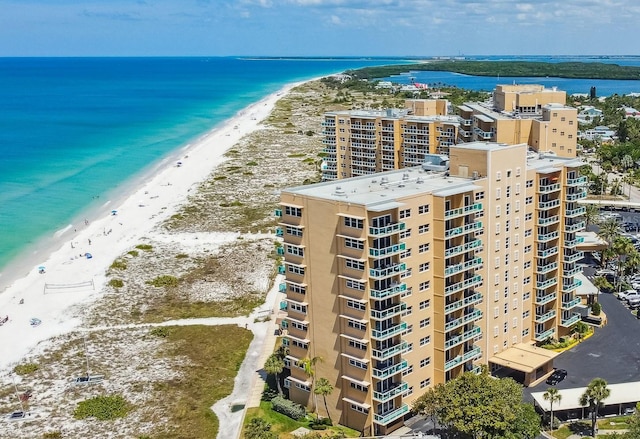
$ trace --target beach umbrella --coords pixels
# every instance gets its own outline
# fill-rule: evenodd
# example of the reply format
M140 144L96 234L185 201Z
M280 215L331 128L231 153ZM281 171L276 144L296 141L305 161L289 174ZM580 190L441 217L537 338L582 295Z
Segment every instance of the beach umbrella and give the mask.
M116 215L117 214L117 210L112 210L111 213L112 215Z

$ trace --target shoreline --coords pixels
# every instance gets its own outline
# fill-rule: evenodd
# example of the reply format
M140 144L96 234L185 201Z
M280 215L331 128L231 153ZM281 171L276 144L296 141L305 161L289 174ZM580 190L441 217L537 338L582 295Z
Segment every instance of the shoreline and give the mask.
M8 315L9 321L0 328L0 370L4 370L18 363L34 347L52 337L71 331L80 325L82 319L69 315L72 309L92 302L101 296L101 291L106 281L105 273L113 261L134 246L173 214L186 202L190 191L205 180L225 159L224 154L246 135L260 128L264 119L270 115L277 101L298 85L318 79L313 78L287 84L275 92L237 112L234 116L218 124L185 145L180 145L159 160L157 164L130 179L110 193L115 194L98 205L92 206L75 218L71 224L56 231L28 248L23 254L6 265L0 278L0 318ZM43 324L30 327L30 318L39 318ZM45 266L44 274L39 273L38 266ZM115 191L121 191L120 197Z

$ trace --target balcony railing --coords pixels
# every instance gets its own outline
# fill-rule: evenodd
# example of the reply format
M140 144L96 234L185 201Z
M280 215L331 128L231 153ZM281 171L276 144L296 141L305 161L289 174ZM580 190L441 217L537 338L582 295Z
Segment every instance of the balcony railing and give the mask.
M536 281L536 288L540 290L544 290L552 286L557 284L558 282L557 278L551 278L543 281Z
M389 400L401 394L409 388L408 383L404 382L398 383L390 389L385 391L373 391L373 398L380 402L384 402Z
M569 327L581 320L581 315L576 313L575 312L572 316L567 319L562 319L561 322L561 326L565 327Z
M405 229L407 223L401 222L390 224L382 227L369 227L369 235L374 236L382 236L397 233Z
M552 293L545 295L536 295L535 298L535 304L539 305L543 305L548 303L556 299L557 297L557 292L552 292Z
M475 359L481 354L481 350L479 347L475 347L468 351L463 354L456 357L454 359L450 360L445 363L445 371L448 371L457 366L471 359Z
M576 201L581 199L585 199L587 195L586 191L578 191L580 192L572 193L567 193L565 199L568 201Z
M406 243L400 243L388 247L382 248L370 248L369 253L371 257L376 257L376 258L380 257L389 256L400 253L406 249Z
M545 274L549 272L558 268L558 262L555 261L544 265L537 265L536 268L535 272L539 274Z
M482 210L482 203L476 203L471 205L462 207L460 208L456 208L445 211L445 219L449 219L474 213Z
M584 221L580 221L573 224L566 224L565 227L565 231L568 232L575 232L583 230L585 227L585 223Z
M481 328L475 325L472 329L461 334L450 338L445 342L445 349L449 349L469 340L470 340L481 334Z
M567 270L563 270L562 274L563 274L564 277L569 277L579 273L582 271L580 267L574 267L574 268Z
M476 248L481 247L482 241L478 239L469 242L461 245L446 249L445 252L445 257L450 257L455 256Z
M445 231L445 238L450 238L462 235L470 232L474 232L482 228L483 226L481 222L473 222L475 223L468 224L464 226L458 227Z
M408 325L406 322L402 322L384 330L380 330L374 329L371 330L371 338L382 341L397 335L401 334L408 329Z
M482 301L482 294L478 292L470 296L451 303L445 306L445 315L451 312L456 311L464 307L477 304Z
M374 278L378 278L378 279L400 274L406 271L406 263L401 263L399 264L395 264L391 266L384 268L377 269L375 268L370 268L370 277Z
M575 290L582 285L582 281L580 280L573 280L573 282L569 283L563 283L562 286L562 291L565 292L571 292Z
M581 206L574 209L567 209L565 212L565 216L568 217L572 217L584 215L586 211L586 207L585 206Z
M563 261L567 263L576 262L580 260L584 257L584 254L581 250L580 252L576 252L572 254L568 255L563 253L563 258L562 256Z
M564 245L565 247L570 248L574 248L578 245L584 242L584 237L576 237L575 239L571 240L565 240Z
M479 274L472 277L448 286L445 289L445 296L450 295L467 288L471 288L482 285L482 278Z
M535 340L538 341L543 341L548 339L552 337L555 333L555 330L556 329L552 328L540 333L535 333Z
M541 242L546 242L555 239L559 237L559 233L558 231L554 231L546 234L540 234L537 236L537 240Z
M384 360L391 357L396 355L406 353L409 349L409 344L405 341L401 341L400 343L385 349L379 350L373 348L371 352L372 354L372 358L379 360Z
M378 320L385 320L394 316L402 314L402 312L406 310L408 304L402 302L383 310L379 310L371 309L371 318Z
M580 304L581 303L581 299L578 297L576 298L575 298L570 301L565 302L564 300L562 303L562 308L566 310L571 309Z
M370 289L370 296L375 299L383 299L387 298L392 297L406 291L407 287L405 283L401 283L384 289L379 290L375 289Z
M445 325L445 331L449 331L466 324L473 321L479 320L482 316L482 311L477 309L466 315L448 322Z
M409 412L409 405L404 404L397 409L381 414L374 414L374 423L382 425L386 425L396 420L404 415Z
M541 315L536 314L534 321L538 323L543 323L547 321L548 321L556 316L556 310L551 310L546 313Z
M566 184L568 186L578 186L583 185L587 183L587 178L586 176L582 176L580 177L571 179L567 179Z
M541 202L539 202L536 207L537 209L542 210L546 210L554 208L559 206L560 204L560 200L558 199L554 199L556 200L552 200Z
M481 266L483 262L481 258L475 258L468 261L450 266L445 269L445 276L447 277L468 270L477 268Z
M401 362L394 364L382 369L373 368L372 373L373 377L379 379L384 379L406 370L409 366L407 360L402 360Z
M559 183L553 183L555 184L541 185L539 187L539 193L543 193L544 194L554 192L560 190L561 187Z
M558 215L554 215L550 217L538 217L537 222L538 226L543 226L553 224L559 222L559 217Z
M556 254L558 253L558 247L552 247L552 248L544 250L538 250L537 255L537 256L541 258L545 258Z

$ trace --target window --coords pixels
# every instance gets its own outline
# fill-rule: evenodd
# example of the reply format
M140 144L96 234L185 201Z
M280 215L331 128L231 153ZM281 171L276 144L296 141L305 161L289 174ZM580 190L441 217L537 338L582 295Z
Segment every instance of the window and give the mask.
M499 274L495 274L494 285L498 285L500 282L500 276Z
M306 314L307 310L307 309L306 305L302 305L295 302L290 301L288 304L288 309L299 313Z
M501 214L501 206L496 206L496 217L499 217Z
M420 367L425 367L429 365L430 363L430 357L429 357L422 359L420 362Z
M308 386L301 383L297 383L296 381L295 386L296 387L304 391L309 392L311 391L311 388Z
M285 244L287 254L291 254L296 256L303 257L304 255L304 251L303 247L300 247L288 244Z
M528 261L524 262L524 264L523 269L525 270L530 268L532 263L531 261Z
M500 249L500 240L495 240L495 245L494 249L495 251L499 251Z
M526 183L526 188L529 188L533 187L533 182L535 181L531 180L527 180Z
M505 265L508 266L509 264L509 255L507 252L505 255Z
M410 257L411 255L411 249L409 248L404 251L399 255L400 259L404 259Z
M430 336L425 336L427 337L422 337L420 340L420 346L424 346L430 343Z
M513 309L517 309L518 307L518 300L519 299L515 298L513 300Z
M496 181L500 181L501 179L501 171L497 171L496 174Z
M525 328L522 332L522 336L524 337L528 335L529 333L529 328Z
M525 277L523 281L523 285L526 285L530 283L531 281L531 277L529 276L527 277Z
M505 213L506 215L510 215L511 211L510 213L510 203L507 203L505 207Z
M351 410L361 413L366 414L368 414L370 409L362 407L355 404L351 404L350 406Z
M507 237L505 239L505 249L509 249L510 245L510 239L511 238Z
M350 238L345 238L345 247L350 248L357 249L361 250L364 249L364 241Z
M413 372L413 365L410 365L407 369L402 372L402 376L406 376Z
M358 383L352 382L350 382L350 387L356 390L363 392L367 392L368 388L367 386Z
M306 268L291 264L287 264L287 269L290 273L298 275L304 276L305 272L305 269Z
M423 328L429 325L430 323L430 318L428 317L426 318L421 320L420 323L420 328Z
M430 225L428 224L422 224L424 225L420 225L418 229L419 230L419 234L423 234L429 232L430 228Z
M524 247L524 253L526 254L531 252L532 248L532 246L530 245L528 245Z
M508 314L508 305L506 302L504 305L504 313L507 314Z
M496 188L496 199L500 199L501 197L501 188Z
M532 213L530 212L525 214L525 221L531 221L532 219Z
M495 257L495 264L494 268L499 268L500 264L500 257Z
M424 291L428 289L429 289L430 285L430 281L424 281L419 284L419 291Z
M352 366L362 369L367 369L367 363L353 359L350 358L349 361L349 365Z
M498 301L499 299L499 290L495 290L494 295L494 301Z
M365 262L352 259L347 259L349 258L345 259L345 263L346 267L354 270L363 271L365 267Z
M530 298L531 293L530 291L523 293L523 301L529 300Z
M419 305L420 310L428 308L430 305L430 301L428 298L427 300L421 301Z
M519 274L519 267L515 266L514 267L513 271L514 273L514 277L517 277Z
M506 197L509 198L510 198L511 192L511 186L507 186L506 189Z
M533 197L531 196L527 197L526 196L525 203L527 205L533 204L532 203L533 201Z
M297 284L291 283L289 283L288 286L289 291L291 291L300 294L306 294L306 287Z
M524 319L528 318L530 315L530 310L527 310L523 312L522 317Z
M521 185L520 183L516 183L515 188L515 194L518 195L520 194L521 189Z
M410 209L404 209L406 210L401 210L399 213L399 218L402 219L408 218L411 216L411 212Z
M346 279L346 287L352 289L363 291L365 290L365 284L362 282L355 281L350 279Z
M412 268L408 268L403 272L401 274L401 279L404 279L410 277L412 274Z
M505 223L505 232L509 232L510 230L510 220L506 220Z
M520 224L520 217L516 217L514 221L514 226L516 229L519 228Z
M494 337L497 337L499 334L499 326L494 326Z
M348 319L347 321L348 323L348 327L350 327L359 330L365 331L366 329L366 324L355 320Z
M519 234L515 234L514 237L514 245L518 245L519 243ZM515 260L517 260L516 258ZM516 252L517 254L517 251Z
M307 330L307 325L293 320L289 320L288 323L288 325L298 330L305 331Z
M478 201L484 199L484 191L480 191L475 194L475 201Z
M506 322L504 322L503 327L503 332L506 333L508 332L508 323Z
M399 238L401 239L405 239L411 236L411 229L407 229L401 232L400 233Z
M367 344L359 342L355 340L349 339L348 345L351 347L353 347L360 350L367 350Z
M499 316L499 307L494 307L494 318L498 318Z
M419 206L418 210L419 214L425 214L429 213L430 209L430 207L427 203L427 205L423 205Z
M496 223L496 229L495 233L498 234L500 233L500 223Z
M430 243L426 243L424 244L420 244L419 247L419 253L423 253L429 251L430 247Z
M430 263L428 262L424 262L426 263L421 263L419 266L419 272L423 272L428 271L430 267Z
M286 226L285 229L286 234L294 236L301 237L303 236L303 230L300 228L295 227L291 226Z
M344 223L346 227L356 228L359 229L363 229L363 227L364 223L362 219L359 219L345 216L344 219Z
M527 229L526 231L525 229L524 236L525 238L528 237L532 236L532 229Z
M406 316L410 315L412 312L412 306L408 306L402 313L401 316L405 317Z
M289 216L301 217L302 215L302 209L300 208L289 206L285 206L285 214Z
M426 378L426 379L421 381L420 384L420 388L424 388L430 385L431 381L431 378Z
M347 299L347 307L358 310L362 311L366 310L366 304L361 302L349 299Z
M298 340L294 339L292 339L291 342L294 345L292 346L298 347L302 349L307 349L308 345L308 344Z
M520 283L516 282L513 285L513 289L515 295L518 292L519 288L519 284Z

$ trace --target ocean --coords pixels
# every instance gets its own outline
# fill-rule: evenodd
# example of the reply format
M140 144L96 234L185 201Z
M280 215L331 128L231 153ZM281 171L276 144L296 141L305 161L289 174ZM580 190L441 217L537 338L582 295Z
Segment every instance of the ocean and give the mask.
M214 58L0 58L0 275L12 259L29 253L40 242L82 220L85 213L97 208L126 187L136 177L151 169L169 154L178 150L247 106L276 91L286 84L359 67L408 62L404 59L384 58L284 59ZM441 77L426 80L415 74L401 75L400 80L415 76L418 82L441 82L476 89L492 89L494 78L477 78L433 71ZM531 78L533 82L554 85L569 92L589 92L586 84L563 83L547 78ZM634 81L610 81L610 91L621 93L640 90ZM640 65L639 58L624 58L621 63ZM508 78L501 78L501 83L510 82ZM548 57L536 60L554 60ZM456 78L466 82L455 83Z
M103 204L134 178L158 163L168 154L179 149L250 104L276 91L288 83L365 66L395 63L394 59L252 59L230 58L0 58L0 274L10 260L30 252L35 245L82 220L84 213Z

